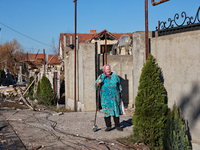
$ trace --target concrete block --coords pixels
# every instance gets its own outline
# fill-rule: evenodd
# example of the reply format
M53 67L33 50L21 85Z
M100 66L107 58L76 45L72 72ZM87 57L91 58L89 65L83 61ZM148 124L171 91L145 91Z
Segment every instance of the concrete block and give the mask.
M74 110L74 99L71 99L69 97L66 105L66 109ZM76 110L79 111L84 111L84 103L83 105L80 101L76 101Z

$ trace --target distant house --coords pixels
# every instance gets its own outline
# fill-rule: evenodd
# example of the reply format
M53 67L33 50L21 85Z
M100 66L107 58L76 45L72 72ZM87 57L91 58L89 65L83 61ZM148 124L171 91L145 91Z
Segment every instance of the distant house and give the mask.
M59 55L57 54L58 55L54 55L50 54L49 56L48 54L48 68L51 69L57 67L55 68L60 69L61 67L60 60L59 59Z
M108 30L105 30L101 31L102 32L95 34L97 35L94 35L90 41L92 43L98 42L97 43L97 49L99 54L105 52L105 33L107 33L107 51L108 55L111 54L113 54L113 50L115 55L116 53L119 55L126 55L126 53L124 47L122 49L119 45L119 41L121 37L125 35L131 37L132 37L132 33L113 33L106 31Z
M90 33L77 33L78 41L78 43L93 43L97 42L98 51L99 55L100 53L104 53L105 47L105 32L107 36L107 53L110 54L112 53L113 47L120 49L120 52L116 53L119 55L126 55L125 49L118 47L120 37L124 35L126 35L132 37L132 33L113 33L109 32L106 30L100 31L102 32L97 33L96 30L90 30ZM75 34L73 33L60 33L59 47L59 51L60 59L63 59L64 49L64 35L66 38L66 46L69 46L70 44L74 44L74 38Z
M25 61L28 65L28 68L33 70L34 69L39 69L43 66L44 66L45 63L46 65L46 54L24 54L24 63Z

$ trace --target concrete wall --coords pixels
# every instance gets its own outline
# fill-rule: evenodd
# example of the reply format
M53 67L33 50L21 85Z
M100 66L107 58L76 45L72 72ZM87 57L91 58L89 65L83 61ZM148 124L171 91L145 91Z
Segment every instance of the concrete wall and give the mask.
M131 55L108 55L107 58L107 62L111 67L112 71L114 72L120 77L120 81L122 86L123 94L123 98L122 98L124 102L126 108L127 107L132 108L134 103L133 98L133 72L132 68L133 64L133 56ZM102 60L102 55L100 55L100 68L102 71L103 64Z
M95 111L96 109L96 98L94 86L95 78L95 45L90 43L91 44L85 43L80 43L79 45L79 49L77 52L77 71L76 75L77 75L76 81L77 85L76 90L77 111ZM66 56L66 72L65 76L66 88L65 100L66 108L74 110L74 50L70 51L69 51L68 56Z
M135 97L136 99L139 83L141 72L143 65L146 61L145 44L145 32L143 31L137 31L139 32L134 32L133 35L133 45L132 49L133 55L132 54L133 58L133 103L135 103ZM149 37L151 37L152 33L150 31L149 33Z
M76 84L77 82L76 92L77 110L84 111L94 111L96 108L96 91L94 88L94 84L96 79L95 70L95 44L91 43L82 43L79 45L79 49L77 52L77 73ZM117 73L119 76L121 80L121 84L123 89L123 98L125 105L131 108L133 107L133 85L132 64L133 60L132 59L132 55L108 55L108 62L111 66L113 71ZM74 110L74 50L71 50L66 57L66 61L65 84L66 84L65 99L66 108ZM101 65L103 60L100 60ZM102 68L102 64L101 67L97 69L102 69Z
M79 87L83 87L80 90L80 100L83 104L84 102L84 111L92 111L96 110L96 98L94 86L95 78L95 44L90 44L82 43L81 45L80 43L79 56L80 60L79 65L80 71L79 76L80 80Z
M156 57L157 61L163 72L164 80L164 85L167 91L168 97L168 104L171 109L175 101L182 110L184 118L188 121L193 140L198 140L200 143L200 67L200 31L192 31L188 32L152 38L151 46L152 54Z
M200 142L200 95L200 68L199 70L200 62L200 31L196 30L198 31L193 31L163 36L152 38L150 40L150 46L152 55L156 58L159 66L162 70L164 81L164 85L167 91L168 101L168 105L171 109L175 102L182 110L184 119L188 122L189 130L193 141ZM142 67L145 60L145 51L144 32L134 32L133 35L133 67L134 99L136 98L139 83L139 79L141 72Z

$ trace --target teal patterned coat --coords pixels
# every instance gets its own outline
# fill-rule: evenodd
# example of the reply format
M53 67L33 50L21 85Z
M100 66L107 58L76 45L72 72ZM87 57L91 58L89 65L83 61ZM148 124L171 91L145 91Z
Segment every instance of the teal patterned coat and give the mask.
M118 117L122 114L121 106L120 95L121 91L122 93L122 88L120 84L120 80L116 73L112 72L111 73L111 78L109 77L107 77L103 74L100 75L96 81L94 87L95 85L95 89L98 90L97 82L100 77L102 82L101 85L100 94L101 100L101 104L103 111L104 118L105 117L113 116Z

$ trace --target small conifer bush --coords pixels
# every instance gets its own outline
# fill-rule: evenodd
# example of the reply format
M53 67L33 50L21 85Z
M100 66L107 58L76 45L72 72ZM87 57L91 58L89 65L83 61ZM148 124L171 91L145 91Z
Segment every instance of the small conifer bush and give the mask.
M41 83L42 82L38 81L37 89L36 93L36 97L39 98L40 98L41 94Z
M34 82L28 90L28 94L29 98L33 100L34 88ZM33 82L34 78L32 75L29 79L28 86L29 88L29 85Z
M55 98L51 83L50 82L48 78L44 75L43 76L41 80L41 84L40 89L41 87L40 91L41 89L41 100L40 102L44 104L51 105L55 102L54 101Z
M179 110L175 104L174 103L173 110L171 111L169 111L168 117L166 125L166 131L164 137L164 150L191 150L191 143L188 137L186 127L184 118L182 117L182 113L180 107Z
M159 150L163 148L163 138L165 130L165 126L168 107L165 103L166 99L166 91L159 77L160 73L160 71L156 62L156 59L150 54L145 64L144 64L140 78L139 84L138 91L135 101L135 106L136 108L133 117L133 136L135 141L140 141L147 145L150 149L159 149Z

